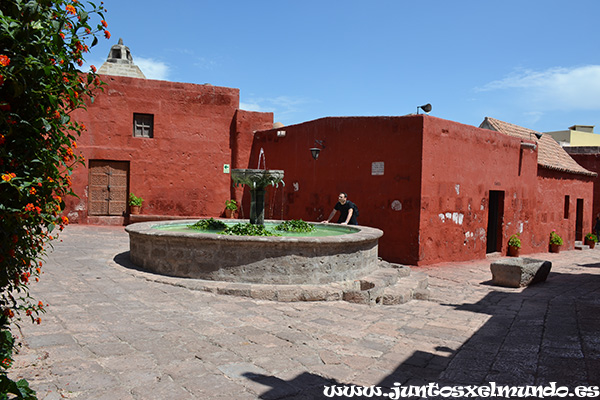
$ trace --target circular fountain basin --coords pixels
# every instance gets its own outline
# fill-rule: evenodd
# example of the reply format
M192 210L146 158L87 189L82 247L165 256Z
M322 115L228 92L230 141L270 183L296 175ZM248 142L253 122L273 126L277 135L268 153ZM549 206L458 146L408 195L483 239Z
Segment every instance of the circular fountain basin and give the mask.
M316 225L339 229L339 235L331 236L278 237L234 236L179 229L197 222L196 220L168 221L136 223L126 227L130 240L130 257L132 262L148 271L171 276L231 282L279 284L322 284L357 279L378 269L378 239L384 234L381 230L364 226ZM247 220L232 220L236 222L247 222Z

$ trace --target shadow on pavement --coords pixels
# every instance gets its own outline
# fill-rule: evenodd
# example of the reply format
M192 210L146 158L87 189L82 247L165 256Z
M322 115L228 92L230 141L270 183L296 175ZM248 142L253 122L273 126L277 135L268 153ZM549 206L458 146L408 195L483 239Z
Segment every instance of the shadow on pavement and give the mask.
M527 385L546 386L553 382L558 386L568 386L572 392L576 386L600 386L600 276L591 274L576 274L552 273L546 282L531 286L519 292L492 291L475 304L444 304L457 310L488 314L492 317L455 352L449 348L438 347L437 351L447 351L447 356L420 351L416 351L387 377L373 385L381 387L386 396L353 396L352 398L389 398L390 388L407 385L428 385L435 382L439 387L451 385L487 385L491 382L501 385L523 386ZM350 398L349 393L326 396L323 388L335 385L340 389L345 385L352 385L352 382L338 382L307 372L287 381L275 377L248 373L244 377L272 388L260 395L260 399L299 399ZM589 264L581 266L597 268L600 264Z

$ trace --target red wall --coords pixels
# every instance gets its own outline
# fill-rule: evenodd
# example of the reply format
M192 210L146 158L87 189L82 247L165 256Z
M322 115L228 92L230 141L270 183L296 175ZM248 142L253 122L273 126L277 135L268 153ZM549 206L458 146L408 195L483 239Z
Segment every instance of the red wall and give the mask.
M548 235L554 228L566 243L562 248L572 249L576 238L576 229L577 199L583 199L582 236L592 231L593 225L593 177L563 173L546 169L539 169L537 200L535 216L535 222L540 227L532 239L534 246L541 251L545 251L548 246ZM569 198L568 212L565 216L565 198L568 194Z
M386 259L398 259L397 254L408 255L415 259L418 249L418 227L419 221L422 132L423 116L409 117L352 117L326 118L278 129L286 132L284 137L277 137L277 130L258 132L255 137L249 167L257 168L260 149L264 149L267 169L283 169L285 173L285 187L267 192L266 218L302 219L312 221L321 221L327 218L336 202L339 192L346 192L350 200L356 203L359 208L359 224L377 227L384 231L384 235L380 240L379 255ZM313 160L309 148L320 147L314 140L323 140L324 149L320 153L318 160ZM384 175L372 175L372 162L384 162Z
M73 177L73 189L81 198L70 200L66 208L71 222L98 222L95 218L88 218L88 188L89 160L129 161L129 190L144 199L142 213L152 215L205 216L218 216L222 214L226 200L231 196L230 175L223 172L224 164L239 163L247 154L242 153L232 160L232 150L240 137L252 135L242 129L264 129L272 126L272 114L241 112L242 118L235 119L239 103L239 89L112 76L102 76L102 80L107 83L103 93L99 92L87 111L79 110L74 114L75 118L86 125L87 130L78 141L78 147L86 159L86 167L77 167ZM154 138L133 137L133 113L154 114ZM270 125L265 124L270 119Z
M586 169L595 172L600 173L600 153L598 153L598 147L586 147L582 148L571 148L567 150L574 160ZM593 177L593 210L591 216L591 223L593 229L596 217L600 212L600 176Z
M285 187L270 190L267 195L266 218L300 218L312 221L320 221L327 218L341 191L347 192L350 199L358 205L360 210L359 224L377 227L385 232L379 247L380 256L388 261L412 264L427 264L445 261L485 258L486 253L490 190L504 192L503 219L500 224L499 250L505 253L508 239L513 233L521 233L523 254L548 251L548 235L554 228L565 240L565 248L572 248L575 237L576 198L584 199L584 231L590 230L592 184L590 178L537 168L537 150L522 148L520 139L499 133L429 116L418 115L401 117L352 117L326 118L277 129L285 132L285 137L278 137L276 129L255 134L249 168L257 168L260 149L265 153L267 169L285 169ZM324 147L316 161L312 159L309 148L320 147L314 140L323 140ZM384 175L372 175L372 162L384 162ZM571 196L569 218L563 218L565 194ZM245 195L243 204L247 208L249 199Z
M532 211L531 206L535 203L537 174L537 150L521 149L521 140L492 131L428 116L425 121L423 152L423 178L420 251L417 263L432 263L451 260L464 260L482 258L486 256L490 190L504 192L504 222L502 251L506 249L506 242L511 235L522 231L523 252L531 252L530 240Z

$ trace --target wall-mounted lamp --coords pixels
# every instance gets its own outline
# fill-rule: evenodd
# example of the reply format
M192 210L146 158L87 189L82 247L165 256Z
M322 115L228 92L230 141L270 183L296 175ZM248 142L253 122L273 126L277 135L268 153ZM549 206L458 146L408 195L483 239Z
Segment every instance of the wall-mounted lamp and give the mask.
M322 146L319 148L320 147L315 147L309 149L314 160L317 160L319 156L321 150L326 148L325 147L324 144L324 140L315 140L315 145Z
M417 107L417 115L419 115L419 109L423 110L424 112L428 114L432 109L432 108L431 104L427 103L427 104Z
M536 143L525 142L521 142L520 146L522 150L523 149L528 149L535 150L537 146Z

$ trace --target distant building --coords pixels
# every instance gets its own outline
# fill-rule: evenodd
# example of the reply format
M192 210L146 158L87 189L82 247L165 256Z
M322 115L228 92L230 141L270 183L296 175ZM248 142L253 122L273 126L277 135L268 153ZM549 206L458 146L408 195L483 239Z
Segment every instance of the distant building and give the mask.
M545 132L546 135L549 135L559 143L562 147L569 146L573 147L586 146L600 146L600 135L594 133L594 126L586 125L574 125L567 130L559 131Z
M123 44L123 39L119 38L118 44L112 46L107 59L99 69L97 74L117 76L121 76L145 79L145 76L138 66L134 64L132 55L129 48Z

